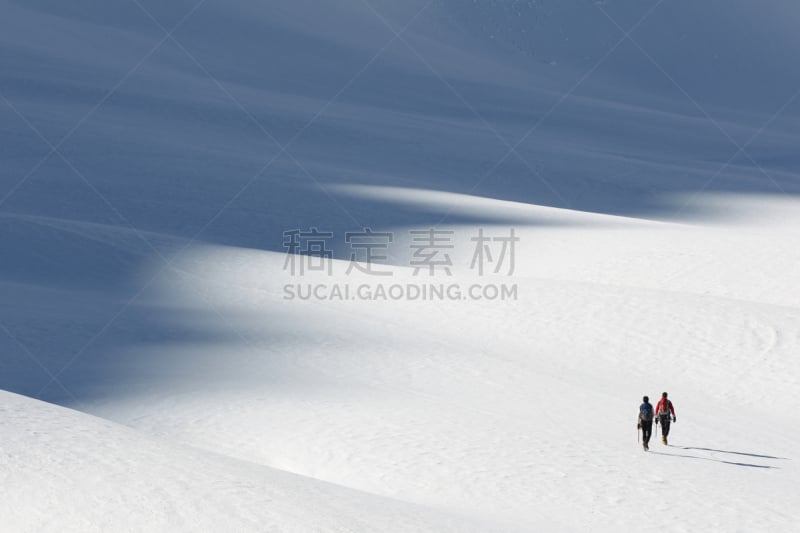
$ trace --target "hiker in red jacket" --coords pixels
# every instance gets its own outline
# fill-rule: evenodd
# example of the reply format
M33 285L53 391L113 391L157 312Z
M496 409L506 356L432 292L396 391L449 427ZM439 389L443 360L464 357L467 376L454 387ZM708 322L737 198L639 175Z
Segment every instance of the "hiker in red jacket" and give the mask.
M662 430L662 441L664 445L668 444L667 439L670 428L670 416L672 423L676 422L675 411L671 401L666 397L668 396L667 392L663 392L662 396L655 409L656 417L655 421L657 425L660 422Z

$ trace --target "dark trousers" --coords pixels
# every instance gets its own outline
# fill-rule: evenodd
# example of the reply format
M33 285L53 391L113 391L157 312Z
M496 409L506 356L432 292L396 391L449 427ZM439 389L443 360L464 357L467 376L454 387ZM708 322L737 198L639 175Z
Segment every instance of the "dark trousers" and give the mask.
M653 421L651 420L646 421L642 420L640 423L642 431L642 436L644 444L648 444L651 437Z
M665 438L669 435L670 427L671 420L669 415L659 415L659 421L661 425L662 434Z

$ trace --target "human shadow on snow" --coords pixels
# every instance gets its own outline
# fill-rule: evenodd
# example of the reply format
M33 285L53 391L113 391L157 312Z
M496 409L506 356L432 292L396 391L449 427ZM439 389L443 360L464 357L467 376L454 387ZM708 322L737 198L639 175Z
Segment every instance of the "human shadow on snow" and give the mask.
M726 464L753 468L770 469L775 469L780 468L774 466L740 462L730 461L699 456L676 453L668 453L653 451L651 451L652 454L660 455L693 459L704 460Z
M705 451L730 454L739 455L758 458L768 459L783 460L789 460L789 458L780 457L760 454L741 452L722 450L700 447L681 447L682 449L687 450L694 450Z

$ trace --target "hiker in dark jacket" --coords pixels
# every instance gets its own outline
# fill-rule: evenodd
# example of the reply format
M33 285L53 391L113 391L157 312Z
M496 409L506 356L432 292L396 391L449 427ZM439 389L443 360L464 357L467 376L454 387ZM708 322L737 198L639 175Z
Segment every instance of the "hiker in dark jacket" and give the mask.
M670 429L670 417L673 424L676 420L675 411L671 401L666 397L668 396L667 392L663 392L661 400L658 403L656 407L656 424L660 423L662 430L662 441L664 445L668 444L667 439Z
M643 446L645 451L649 450L649 441L651 437L654 414L654 410L652 404L650 404L648 396L643 396L643 403L640 405L637 423L637 428L642 430Z

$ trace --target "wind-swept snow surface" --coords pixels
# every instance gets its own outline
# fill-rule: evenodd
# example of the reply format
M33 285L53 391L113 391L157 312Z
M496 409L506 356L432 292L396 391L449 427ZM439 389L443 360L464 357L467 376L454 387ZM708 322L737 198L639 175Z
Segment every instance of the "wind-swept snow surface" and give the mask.
M787 0L475 1L113 1L0 0L0 389L0 522L4 531L689 531L794 531L800 529L797 456L800 418L792 403L800 383L800 212L798 6ZM643 394L655 400L668 390L678 415L666 447L654 436L649 454L635 441L635 414ZM322 271L291 271L310 257L285 255L294 231L330 233ZM371 275L345 233L366 230L385 233L387 248ZM413 263L431 254L413 246L430 227L450 234L434 276ZM476 253L488 251L486 273L475 271Z

